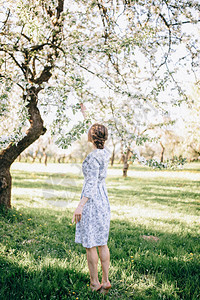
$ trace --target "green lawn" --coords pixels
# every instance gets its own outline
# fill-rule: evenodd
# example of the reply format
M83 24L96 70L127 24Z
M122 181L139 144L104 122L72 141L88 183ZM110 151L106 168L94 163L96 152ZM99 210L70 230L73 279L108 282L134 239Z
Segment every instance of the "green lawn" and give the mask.
M116 176L108 176L106 180L111 207L111 223L109 240L108 244L111 256L110 279L112 286L108 296L104 296L91 292L89 286L89 274L86 257L86 251L82 246L74 243L75 225L71 224L72 214L79 200L84 176L75 174L37 173L13 170L13 188L12 199L13 209L6 214L0 214L0 299L84 299L185 299L191 299L195 300L200 298L200 234L199 230L200 212L200 182L196 180L185 179L177 177L154 177L150 175L143 178L137 176L124 178ZM197 174L200 169L198 164L186 165L186 171ZM146 172L151 170L137 166L131 166L132 170ZM99 272L101 281L101 270L99 261Z

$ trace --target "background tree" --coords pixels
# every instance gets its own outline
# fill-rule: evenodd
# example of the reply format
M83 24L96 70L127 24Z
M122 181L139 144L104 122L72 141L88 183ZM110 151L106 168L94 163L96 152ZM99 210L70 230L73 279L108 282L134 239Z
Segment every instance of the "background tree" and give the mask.
M195 86L193 86L190 96L189 94L190 99L191 99L189 108L187 108L186 112L188 113L183 116L184 120L183 133L183 150L184 154L188 156L191 160L195 160L199 159L200 155L200 126L199 122L200 118L200 88L199 84Z
M29 1L15 0L1 1L0 12L1 16L0 33L0 51L1 107L2 125L6 126L10 113L16 104L19 117L7 133L1 137L0 168L0 204L10 208L11 182L10 167L13 162L25 149L47 131L41 115L49 114L52 120L51 131L57 138L57 146L65 148L82 135L88 127L89 120L77 121L74 126L70 125L69 109L75 114L80 110L80 102L91 103L90 119L99 120L94 114L97 110L109 105L113 101L107 101L106 93L112 99L119 100L118 107L114 106L118 114L114 110L115 118L121 119L118 123L123 124L122 120L125 114L126 102L131 103L134 109L150 107L165 111L170 103L179 103L186 98L183 86L179 80L180 75L179 67L183 75L183 64L185 71L194 72L198 63L199 47L198 40L194 33L199 21L198 16L200 6L198 1L181 1L177 2L160 0L138 1L93 1L75 0L68 3L63 0L33 0ZM113 125L113 110L111 106L106 115ZM129 130L134 140L145 140L145 136L140 137ZM128 111L126 116L131 124L130 118L132 112ZM183 27L194 24L187 32ZM123 132L124 124L119 130ZM163 97L163 89L167 96Z
M0 154L0 204L10 207L11 182L10 167L16 158L30 145L43 134L46 132L38 107L38 95L41 90L44 83L48 82L52 75L56 60L59 60L60 55L59 50L59 46L62 40L63 20L62 16L64 1L60 0L55 5L36 1L26 2L16 0L15 4L11 1L4 3L1 8L1 13L4 13L4 20L1 27L1 38L0 42L1 60L1 81L4 86L5 93L2 96L4 100L2 107L4 112L4 119L8 113L13 101L17 101L22 114L25 110L26 117L22 121L18 128L14 128L14 134L4 139L4 148ZM29 129L25 133L21 132L22 127L25 123L28 118L30 125ZM17 86L21 89L21 97L16 100L14 94Z
M114 163L116 155L116 149L117 141L114 140L113 136L111 137L113 149L112 150L111 161L110 162L112 167L114 164Z

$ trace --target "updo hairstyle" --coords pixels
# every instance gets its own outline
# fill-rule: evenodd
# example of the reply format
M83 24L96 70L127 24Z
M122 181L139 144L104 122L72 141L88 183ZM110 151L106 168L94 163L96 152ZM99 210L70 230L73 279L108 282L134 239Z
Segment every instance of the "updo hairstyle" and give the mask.
M88 141L93 143L97 148L98 149L102 149L104 148L104 144L108 137L108 132L107 128L103 125L96 123L90 127L88 134Z

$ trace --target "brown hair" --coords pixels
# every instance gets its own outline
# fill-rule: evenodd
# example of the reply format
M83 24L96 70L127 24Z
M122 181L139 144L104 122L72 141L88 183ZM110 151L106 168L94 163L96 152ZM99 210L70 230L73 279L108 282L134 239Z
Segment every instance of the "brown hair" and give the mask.
M88 134L88 141L93 143L98 149L102 149L104 148L104 144L108 137L108 132L107 128L103 125L96 123L90 127Z

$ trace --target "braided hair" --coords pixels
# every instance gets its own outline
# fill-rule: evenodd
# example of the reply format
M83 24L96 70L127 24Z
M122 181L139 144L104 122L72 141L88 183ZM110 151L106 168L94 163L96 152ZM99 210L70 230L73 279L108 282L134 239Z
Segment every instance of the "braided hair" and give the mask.
M108 137L108 132L107 128L103 125L96 123L90 127L88 134L88 141L93 143L97 148L98 149L102 149L104 148L104 144Z

